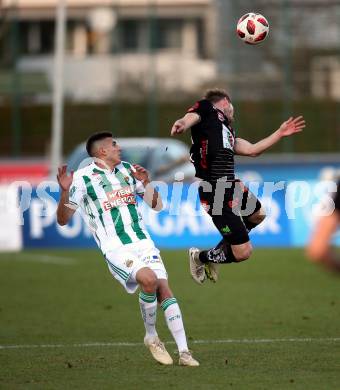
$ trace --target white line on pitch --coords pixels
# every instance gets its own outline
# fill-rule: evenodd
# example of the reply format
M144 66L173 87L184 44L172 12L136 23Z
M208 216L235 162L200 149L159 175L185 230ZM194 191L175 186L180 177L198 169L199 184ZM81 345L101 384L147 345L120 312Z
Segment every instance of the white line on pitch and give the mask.
M282 343L286 342L290 343L294 343L325 342L340 342L340 337L333 338L292 338L270 339L232 339L210 340L193 340L188 343L195 344L254 344L277 343ZM0 345L0 350L7 349L24 349L47 348L75 348L98 347L133 347L145 345L140 342L88 342L90 343L68 344L53 344L11 345ZM168 344L174 344L173 340L165 343Z

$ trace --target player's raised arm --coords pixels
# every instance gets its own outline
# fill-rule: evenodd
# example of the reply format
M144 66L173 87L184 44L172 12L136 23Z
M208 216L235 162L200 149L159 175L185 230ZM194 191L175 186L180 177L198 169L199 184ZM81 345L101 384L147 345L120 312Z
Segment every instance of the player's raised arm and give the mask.
M58 204L57 213L57 220L58 224L62 226L67 224L75 212L75 208L70 207L69 198L69 191L72 184L73 178L73 171L69 176L67 173L67 167L68 166L64 165L58 168L57 180L59 184L61 191L60 199Z
M132 175L138 180L141 181L145 189L143 196L144 201L148 204L148 206L157 211L161 211L163 209L163 205L161 197L157 190L153 186L150 181L148 170L136 164L132 166L135 169L131 171Z
M236 138L235 146L234 148L235 154L239 155L255 157L259 155L281 140L284 137L290 136L300 132L305 128L305 122L304 117L300 116L295 118L291 117L286 121L282 123L278 130L277 130L267 137L254 144L247 141L241 138Z
M200 121L200 116L196 113L188 113L182 118L177 120L173 125L171 131L171 136L175 136L176 134L180 134L184 132L196 124Z

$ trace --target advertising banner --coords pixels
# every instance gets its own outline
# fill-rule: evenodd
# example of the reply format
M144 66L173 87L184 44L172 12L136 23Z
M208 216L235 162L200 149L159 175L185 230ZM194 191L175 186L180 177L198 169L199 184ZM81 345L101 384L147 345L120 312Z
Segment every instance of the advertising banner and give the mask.
M267 212L267 216L263 223L253 230L250 235L254 246L267 247L281 247L304 246L317 219L316 215L320 202L325 197L326 181L323 185L316 181L305 182L294 182L260 183L254 183L250 188L259 198ZM184 184L179 182L171 185L163 184L158 187L165 205L164 210L158 213L150 209L144 202L140 200L140 210L146 225L156 245L160 248L178 249L194 246L202 248L214 246L220 239L220 235L214 226L210 218L200 205L197 192L198 183ZM71 222L66 226L58 226L56 219L56 201L60 194L47 189L43 191L33 190L30 205L23 213L24 221L23 230L24 246L32 248L60 247L71 248L83 248L96 247L91 233L85 224L80 213L76 212ZM340 244L339 237L336 242Z

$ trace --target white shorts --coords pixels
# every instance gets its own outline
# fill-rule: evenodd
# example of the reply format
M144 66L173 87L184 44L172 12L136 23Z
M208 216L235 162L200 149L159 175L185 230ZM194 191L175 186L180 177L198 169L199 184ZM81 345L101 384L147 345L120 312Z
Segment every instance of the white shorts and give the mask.
M105 257L109 269L114 278L122 284L128 293L133 294L138 288L138 284L136 280L136 275L139 270L146 267L151 269L156 275L158 279L167 279L167 273L160 255L160 251L155 247L153 242L149 239L145 239L138 242L125 245L115 251L106 252Z

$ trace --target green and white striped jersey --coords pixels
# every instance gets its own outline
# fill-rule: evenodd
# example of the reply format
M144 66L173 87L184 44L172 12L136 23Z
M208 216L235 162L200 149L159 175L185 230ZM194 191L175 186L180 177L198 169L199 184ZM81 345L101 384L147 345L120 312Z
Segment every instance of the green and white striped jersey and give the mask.
M104 254L108 252L116 249L123 245L137 242L144 239L151 239L146 230L140 213L138 209L136 196L144 194L144 187L142 183L134 178L131 172L133 168L130 163L122 161L113 171L101 168L94 163L76 171L73 180L69 193L69 199L70 203L78 207L91 231L99 247Z

